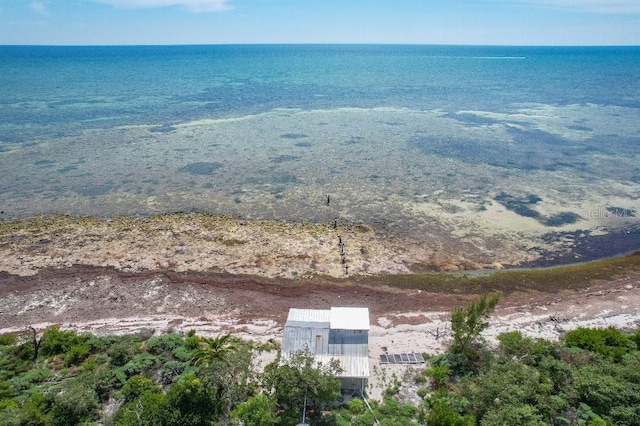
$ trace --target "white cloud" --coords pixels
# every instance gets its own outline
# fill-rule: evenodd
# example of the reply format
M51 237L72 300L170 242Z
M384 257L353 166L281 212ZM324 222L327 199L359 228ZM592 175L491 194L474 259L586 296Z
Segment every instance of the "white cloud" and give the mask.
M44 2L42 1L33 1L29 4L29 8L33 11L37 13L42 15L46 14L46 7Z
M531 6L539 6L562 9L566 9L588 12L616 14L640 14L640 0L514 0L514 2Z
M182 7L195 12L211 12L227 10L232 8L228 3L229 0L94 0L92 1L123 8L159 8L175 6Z

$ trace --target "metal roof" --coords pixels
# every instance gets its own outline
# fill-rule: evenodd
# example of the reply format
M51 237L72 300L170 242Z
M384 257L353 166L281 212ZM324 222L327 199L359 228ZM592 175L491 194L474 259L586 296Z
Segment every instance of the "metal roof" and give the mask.
M369 312L368 308L354 307L331 307L330 314L330 329L355 330L370 330L369 316Z
M368 308L358 307L331 307L329 310L290 308L285 327L302 327L325 328L348 330L369 330L370 328Z
M330 310L307 309L291 308L289 312L285 327L302 327L325 328L329 328L331 320L330 317Z

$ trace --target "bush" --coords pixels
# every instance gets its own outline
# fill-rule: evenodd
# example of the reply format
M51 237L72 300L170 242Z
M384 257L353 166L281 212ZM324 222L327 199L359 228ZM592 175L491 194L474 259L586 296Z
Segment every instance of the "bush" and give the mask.
M442 363L433 365L426 369L425 372L426 375L431 378L433 387L437 389L445 386L450 377L453 372L447 361Z
M113 367L121 367L128 363L136 354L135 350L129 342L125 341L120 342L116 343L109 349L108 353L110 358L110 362Z
M53 396L51 415L51 421L53 425L67 425L71 426L80 424L80 423L94 420L99 404L98 396L92 388L82 383L75 382L62 389Z
M498 358L503 362L514 360L530 365L535 365L541 361L541 359L552 354L554 347L553 343L542 339L534 339L524 336L519 330L498 335L497 338L500 343L498 350Z
M14 346L17 342L19 337L15 334L2 334L4 335L0 335L0 346Z
M180 346L175 348L171 351L172 356L177 360L186 362L192 359L193 353L193 351L188 349L184 346Z
M471 416L463 416L459 414L444 400L439 400L433 403L427 415L427 424L431 426L471 426L475 424L475 419Z
M636 349L636 345L630 335L623 333L612 327L604 329L594 329L582 327L567 333L564 340L567 345L583 349L600 354L607 359L614 362L620 362L625 354Z
M9 364L5 358L16 358L17 360L28 361L29 364L34 360L35 348L31 342L26 342L19 345L11 347L6 351L6 355L0 359L0 369L5 365Z
M131 401L123 405L116 413L114 417L114 423L119 426L159 425L182 424L186 424L185 422L181 423L179 418L173 419L169 410L167 398L163 393L145 392L137 400Z
M184 373L187 369L185 364L181 362L177 361L167 361L161 369L159 373L160 377L160 381L162 385L168 385L172 383L174 379Z
M127 363L121 369L126 375L129 378L135 375L143 373L153 368L158 361L158 357L147 353L144 353L137 356Z
M232 413L232 418L236 421L242 422L243 424L255 426L270 426L277 423L276 408L277 408L276 403L273 399L262 393L248 399L248 400L238 405Z
M73 331L62 331L56 326L46 330L41 337L40 352L43 355L51 355L64 354L74 345L82 343L84 339L79 336Z
M215 419L221 405L226 403L226 401L217 401L214 394L211 389L195 376L187 376L182 380L172 385L166 393L168 407L171 412L174 419L178 420L180 424L204 425L209 423Z
M70 347L66 353L65 360L65 366L68 367L79 364L86 359L90 352L89 348L86 344L82 343L83 344L76 344Z
M92 387L96 393L100 402L104 402L108 400L111 393L122 385L120 380L113 370L109 369L103 369L96 372L91 373L90 379Z
M43 393L37 389L29 395L20 405L14 400L6 400L0 402L0 426L26 425L35 426L51 424L45 413L48 408L45 402Z
M195 335L195 331L191 330L187 336L184 341L184 345L187 349L191 350L195 350L199 348L200 346L200 341L201 341L199 337ZM193 332L193 334L190 333Z
M146 344L151 354L160 355L165 352L170 352L179 347L183 345L183 337L180 335L171 333L155 337L148 340Z
M348 409L352 414L357 415L363 413L365 410L365 405L363 400L356 398L354 398L347 403Z
M41 383L50 378L52 374L48 370L42 369L36 369L28 372L20 376L15 377L9 380L12 388L15 393L19 394L23 393L31 388L35 384Z
M15 396L15 393L11 384L11 383L5 380L1 380L0 383L0 401L11 398Z
M481 419L482 426L524 425L533 426L545 426L547 423L543 421L543 417L534 406L527 404L522 405L507 405L496 407L491 410Z
M134 375L126 382L122 389L122 393L125 397L125 401L131 401L142 396L143 393L148 392L158 393L162 390L149 379L145 377L138 375Z

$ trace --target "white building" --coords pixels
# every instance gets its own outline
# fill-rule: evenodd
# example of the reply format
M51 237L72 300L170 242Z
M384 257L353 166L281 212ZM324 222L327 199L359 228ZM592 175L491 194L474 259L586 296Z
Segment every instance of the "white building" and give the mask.
M343 389L356 390L363 393L369 376L368 332L370 328L368 308L342 307L332 307L328 310L306 309L291 308L285 325L282 350L284 357L289 353L300 351L308 351L313 354L316 361L328 364L331 359L338 360L343 371L338 377L341 381Z

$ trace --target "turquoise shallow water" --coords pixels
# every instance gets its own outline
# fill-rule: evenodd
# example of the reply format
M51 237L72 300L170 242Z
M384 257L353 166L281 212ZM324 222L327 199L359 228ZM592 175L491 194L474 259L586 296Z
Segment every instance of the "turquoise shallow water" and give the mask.
M366 223L383 232L485 260L513 256L514 261L540 254L549 259L575 260L568 254L589 244L584 256L601 256L640 247L637 231L640 189L640 48L393 46L291 45L287 46L45 47L0 46L0 209L4 218L55 212L104 216L200 211L258 219Z

